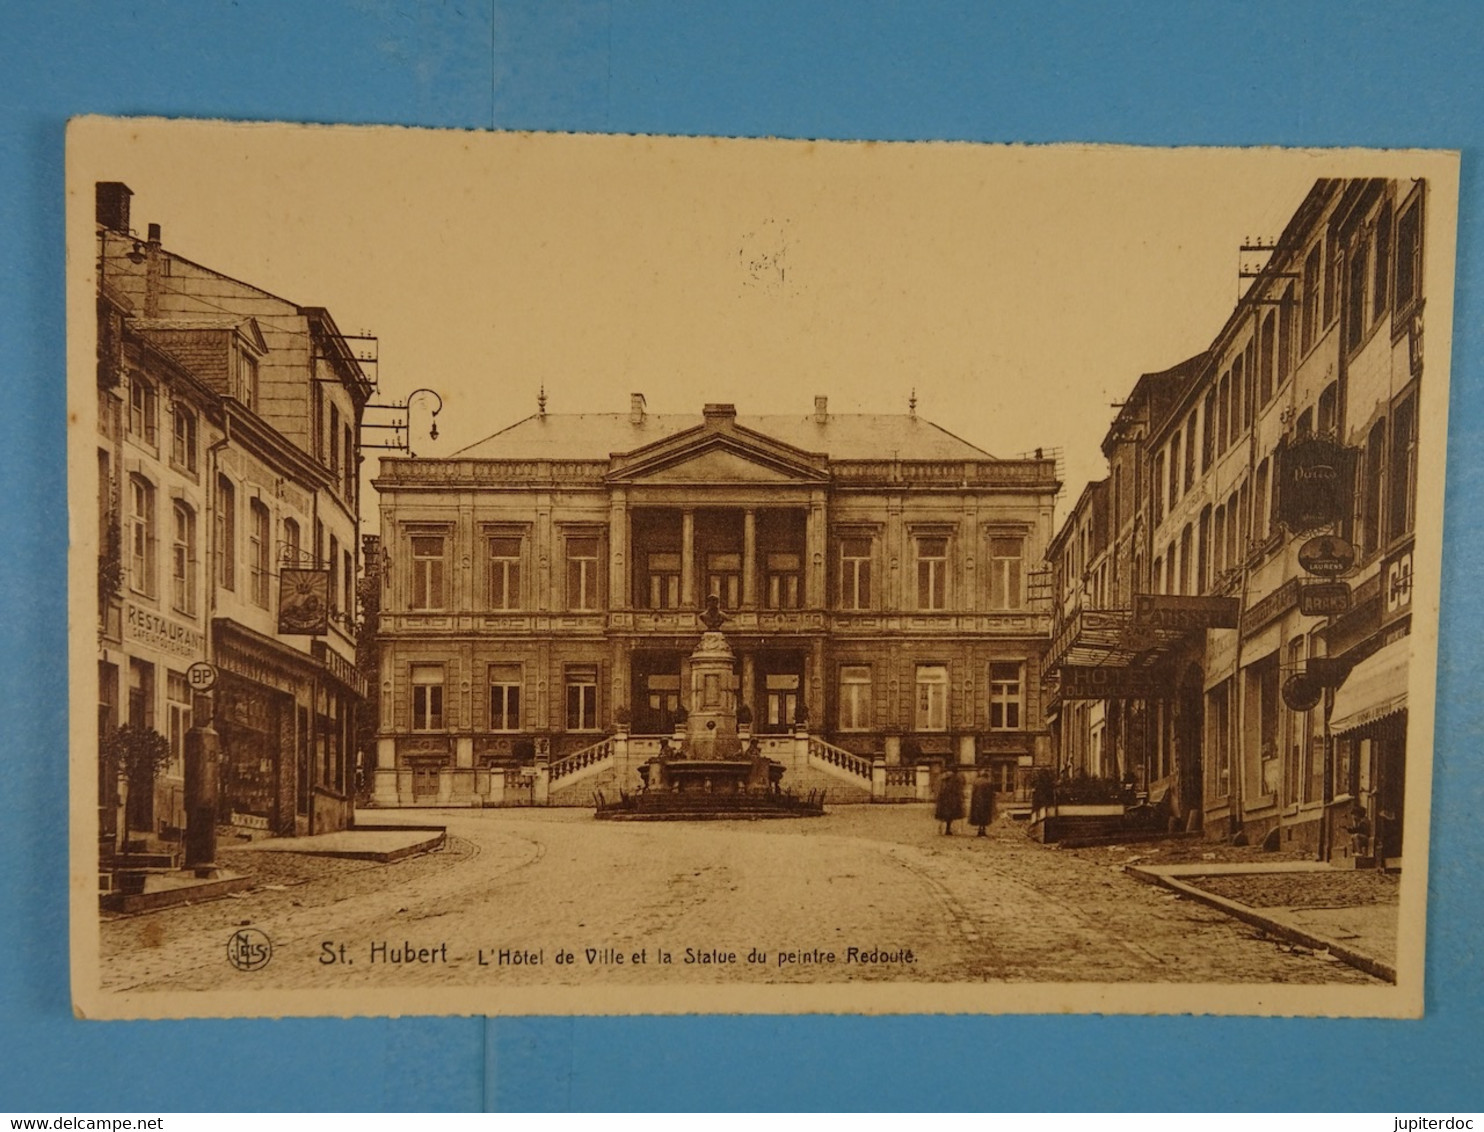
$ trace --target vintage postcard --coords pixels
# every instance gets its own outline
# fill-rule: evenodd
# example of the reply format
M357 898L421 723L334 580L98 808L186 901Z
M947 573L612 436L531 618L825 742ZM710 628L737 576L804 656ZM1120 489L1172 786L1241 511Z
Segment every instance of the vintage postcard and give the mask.
M481 133L82 118L68 134L72 952L75 1008L85 1018L409 1013L1092 1012L1420 1015L1458 165L1456 153L1043 147Z

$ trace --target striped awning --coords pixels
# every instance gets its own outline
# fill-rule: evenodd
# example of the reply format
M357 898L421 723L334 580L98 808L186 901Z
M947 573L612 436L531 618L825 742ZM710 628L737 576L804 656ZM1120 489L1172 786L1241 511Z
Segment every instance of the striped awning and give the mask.
M1410 637L1404 637L1388 644L1355 666L1336 692L1330 719L1330 732L1336 734L1354 730L1406 709L1410 650Z

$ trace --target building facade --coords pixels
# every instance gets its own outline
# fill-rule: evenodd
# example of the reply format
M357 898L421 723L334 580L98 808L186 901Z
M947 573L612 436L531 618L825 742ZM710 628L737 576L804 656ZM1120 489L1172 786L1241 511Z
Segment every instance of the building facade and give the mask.
M1027 570L1044 555L1058 483L1051 458L999 460L916 415L837 415L818 397L813 415L740 417L732 405L707 405L699 416L651 414L637 393L625 413L551 414L542 411L447 459L383 459L376 484L381 500L380 712L374 798L380 805L590 801L593 789L637 789L637 765L675 731L688 705L688 659L700 632L697 613L713 593L726 613L744 724L790 769L785 785L829 788L838 799L919 795L945 763L986 764L1012 792L1050 755L1042 721L1040 667L1050 620L1029 599Z
M371 384L327 312L297 305L196 264L163 248L157 224L141 240L129 228L130 191L120 183L101 183L98 187L99 724L101 736L124 723L161 733L170 743L170 760L149 791L126 788L114 766L100 765L100 823L105 839L131 833L176 840L184 827L184 735L208 713L221 739L218 820L247 832L300 833L345 828L353 817L355 715L365 687L355 668L359 421ZM324 623L287 632L279 614L284 571L322 591ZM210 664L216 680L207 697L187 677L196 664Z
M1107 435L1110 556L1117 580L1090 603L1084 563L1069 557L1086 517L1075 511L1059 535L1057 634L1045 668L1059 690L1052 710L1078 722L1059 734L1063 750L1082 770L1116 772L1167 805L1175 823L1216 836L1383 862L1401 858L1408 652L1421 386L1425 181L1319 180L1274 243L1244 249L1259 256L1250 287L1204 352L1167 372L1141 377ZM1114 759L1092 763L1089 703L1101 719L1119 715ZM1329 484L1315 505L1314 482Z

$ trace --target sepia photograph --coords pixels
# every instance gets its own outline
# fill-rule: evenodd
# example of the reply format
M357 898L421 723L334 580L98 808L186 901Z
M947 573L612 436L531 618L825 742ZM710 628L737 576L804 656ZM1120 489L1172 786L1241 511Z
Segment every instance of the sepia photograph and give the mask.
M544 134L82 117L67 136L72 1000L84 1018L406 1014L950 1013L1180 1013L1415 1017L1421 1014L1458 162L1455 152L1026 146Z

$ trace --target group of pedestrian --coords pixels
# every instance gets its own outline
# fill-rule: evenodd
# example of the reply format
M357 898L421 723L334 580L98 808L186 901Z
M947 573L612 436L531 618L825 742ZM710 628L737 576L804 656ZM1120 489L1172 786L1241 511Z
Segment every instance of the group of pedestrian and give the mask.
M956 768L950 768L943 776L940 783L934 818L943 824L943 835L952 835L952 824L964 817L964 779ZM993 822L995 811L995 790L987 770L981 769L978 773L971 792L968 815L969 824L977 827L977 836L984 837L988 825Z

